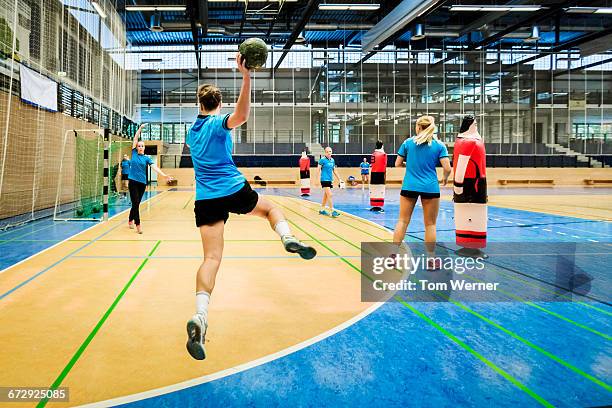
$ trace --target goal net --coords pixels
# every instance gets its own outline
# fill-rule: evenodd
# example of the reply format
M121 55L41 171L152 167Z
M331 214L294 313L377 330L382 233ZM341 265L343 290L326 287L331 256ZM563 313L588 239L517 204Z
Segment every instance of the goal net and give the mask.
M65 133L59 164L59 179L54 210L54 220L101 220L103 215L104 169L104 129L87 129L85 130L70 130Z

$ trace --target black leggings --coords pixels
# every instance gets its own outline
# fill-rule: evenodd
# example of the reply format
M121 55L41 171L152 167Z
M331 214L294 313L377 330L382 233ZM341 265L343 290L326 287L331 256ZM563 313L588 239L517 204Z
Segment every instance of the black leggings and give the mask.
M140 221L139 206L146 189L146 184L141 183L130 179L128 188L129 188L130 197L132 206L130 211L129 218L129 222L134 221L136 225L140 225Z

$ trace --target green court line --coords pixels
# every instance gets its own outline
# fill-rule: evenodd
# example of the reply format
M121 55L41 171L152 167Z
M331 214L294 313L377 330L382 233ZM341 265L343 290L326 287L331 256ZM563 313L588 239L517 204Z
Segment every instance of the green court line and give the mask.
M612 316L612 313L586 302L580 301L575 301L571 296L556 292L545 287L524 279L517 276L511 275L507 273L502 271L497 272L511 279L517 280L529 285L547 292L569 300L573 303L581 305L586 307L600 312L604 314Z
M142 262L121 291L90 333L61 372L57 378L50 387L50 389L54 390L58 388L89 345L95 336L99 331L110 315L136 278L149 260L147 256ZM38 408L45 407L49 400L48 397L40 401L37 405ZM162 242L157 240L157 242L150 252L148 256L151 256Z
M438 293L439 296L446 300L451 302L457 306L507 334L517 340L528 346L549 358L571 370L583 377L606 389L608 392L612 391L612 386L611 386L600 380L596 377L585 372L562 359L554 354L547 351L541 347L524 338L510 330L475 311L464 304L461 303L442 293Z
M607 340L611 340L612 336L606 334L591 328L550 310L538 305L532 301L528 301L521 297L508 292L501 289L497 289L498 292L502 293L507 296L517 300L525 304L538 309L546 313L565 321L585 330L589 331L597 335L602 337ZM486 282L467 274L465 276L469 279L478 282Z
M555 407L542 397L522 383L508 372L499 367L455 336L430 318L413 307L405 301L400 296L395 296L396 300L406 307L418 317L436 329L456 344L477 358L496 372L533 398L539 403L546 407ZM312 238L322 246L332 253L337 254L336 252L321 242L317 240L314 236L303 229L293 221L289 220L289 222L301 231ZM374 280L359 268L347 260L341 257L340 259L362 275L372 281ZM314 224L317 225L314 221L309 220ZM296 212L289 208L285 207L291 211ZM284 207L282 204L278 204Z
M526 280L521 278L517 276L512 275L502 271L496 271L506 277L513 280L520 281L547 292L553 294L571 301L574 303L596 310L607 315L612 315L612 313L592 305L586 302L580 301L575 301L571 296L563 294L558 293L545 287ZM356 230L378 239L379 240L388 242L389 240L375 236L352 225L344 222L341 220L336 218L335 220ZM342 213L345 214L349 217L367 225L374 226L351 214L344 212ZM313 211L317 213L317 210L310 206L306 206ZM385 228L381 226L377 226L382 230Z
M493 363L447 330L425 315L412 306L402 298L400 296L396 296L396 300L406 307L422 319L441 332L458 345L481 361L497 373L526 393L537 401L537 402L546 407L554 407L554 406L534 391L529 388L513 376Z
M184 210L194 197L194 194L193 193L185 203L183 207Z
M576 373L602 387L608 391L612 391L612 387L599 379L583 371L555 355L549 352L517 334L509 330L497 323L480 314L463 304L445 295L440 294L441 297L449 301L494 327L500 330L526 345L537 351L556 362L570 369ZM280 204L287 209L309 221L318 227L334 235L336 235L331 231L290 208ZM345 242L355 247L357 246L345 239Z

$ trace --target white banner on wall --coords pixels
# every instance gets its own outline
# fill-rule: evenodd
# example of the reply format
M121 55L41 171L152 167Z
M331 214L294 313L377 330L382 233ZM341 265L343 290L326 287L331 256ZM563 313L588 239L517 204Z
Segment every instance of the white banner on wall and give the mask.
M57 96L58 84L54 81L20 64L21 97L23 101L54 111L57 111Z

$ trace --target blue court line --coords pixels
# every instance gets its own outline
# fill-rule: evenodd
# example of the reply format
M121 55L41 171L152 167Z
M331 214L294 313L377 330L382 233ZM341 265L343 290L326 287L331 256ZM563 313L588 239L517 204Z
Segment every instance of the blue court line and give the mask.
M92 240L80 247L70 253L54 263L19 284L11 289L0 296L0 300L4 299L7 296L46 272L82 250L88 246L95 242L100 238L106 235L111 232L123 223L119 223L98 237Z
M48 271L72 256L79 252L108 234L123 224L123 222L119 222L117 225L111 228L94 239L88 242L82 246L73 251L59 260L22 282L17 285L8 291L0 295L0 300L1 300L25 285ZM156 204L161 200L158 200L151 204L152 205ZM161 194L156 196L160 196Z

